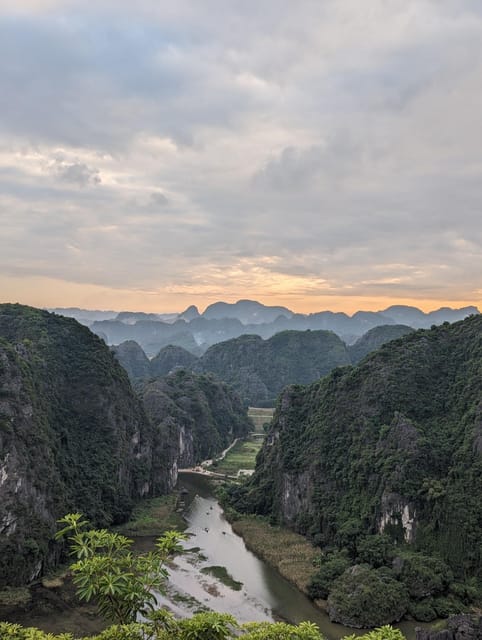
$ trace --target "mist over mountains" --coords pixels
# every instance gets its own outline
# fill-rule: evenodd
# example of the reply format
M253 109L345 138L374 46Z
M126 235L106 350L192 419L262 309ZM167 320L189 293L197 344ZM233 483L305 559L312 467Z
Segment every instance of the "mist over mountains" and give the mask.
M458 309L443 308L426 313L415 307L400 305L391 306L378 312L358 311L351 316L342 312L322 311L309 314L300 314L280 306L267 306L256 301L240 300L235 303L217 302L208 306L202 314L193 304L181 313L164 314L86 310L74 308L61 308L49 309L55 313L75 318L105 340L107 344L119 344L131 339L139 344L149 357L154 357L166 345L180 346L198 356L215 344L247 334L252 334L267 339L284 330L331 330L348 344L352 344L365 333L376 326L403 324L415 329L428 328L434 324L457 321L480 312L474 305Z

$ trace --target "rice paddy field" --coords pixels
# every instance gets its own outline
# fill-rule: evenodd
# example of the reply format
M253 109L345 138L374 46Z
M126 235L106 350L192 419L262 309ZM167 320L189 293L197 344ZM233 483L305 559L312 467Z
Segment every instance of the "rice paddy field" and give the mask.
M266 433L264 429L264 425L270 422L273 415L274 409L270 408L249 408L248 415L252 420L254 425L254 429L246 438L238 440L234 446L228 451L223 459L215 461L211 467L211 470L232 476L242 475L244 471L248 473L253 471L255 467L256 457L262 446Z

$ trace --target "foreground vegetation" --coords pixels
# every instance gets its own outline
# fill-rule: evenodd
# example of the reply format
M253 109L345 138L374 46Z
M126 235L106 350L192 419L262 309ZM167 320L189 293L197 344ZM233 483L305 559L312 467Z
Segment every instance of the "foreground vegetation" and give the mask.
M314 624L305 621L296 626L283 623L250 623L239 625L233 617L224 614L206 613L197 614L188 619L176 620L160 609L150 620L144 623L135 623L127 625L113 625L98 635L85 637L77 640L233 640L240 637L244 640L324 640ZM48 634L36 629L23 627L13 624L0 622L0 639L5 640L75 640L71 634ZM371 631L362 636L348 636L343 640L404 640L403 633L386 625L385 627Z
M321 640L321 636L315 624L304 622L296 626L283 623L251 623L239 625L231 615L212 613L200 613L189 619L177 620L165 610L156 608L155 591L161 590L168 575L165 565L168 557L181 550L179 543L184 536L174 531L166 532L157 542L155 551L144 554L134 555L130 550L132 541L117 533L87 528L87 523L80 514L69 514L60 521L64 528L56 534L58 538L67 537L75 560L71 567L80 600L95 602L101 614L114 624L96 636L96 640L226 640L241 637L245 640ZM0 623L0 639L5 640L74 640L70 633L55 635L9 623ZM365 640L404 640L399 631L386 627L364 635ZM141 615L143 622L137 622Z

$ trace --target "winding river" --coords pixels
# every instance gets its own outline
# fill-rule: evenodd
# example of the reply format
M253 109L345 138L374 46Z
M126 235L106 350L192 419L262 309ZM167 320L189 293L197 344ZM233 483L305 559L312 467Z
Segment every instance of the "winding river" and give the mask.
M178 558L169 570L169 592L159 598L159 603L167 605L181 616L207 608L231 614L241 622L283 620L293 623L309 620L317 624L327 640L335 640L354 633L354 630L330 622L327 615L313 605L311 601L273 569L247 549L241 537L234 533L210 487L209 481L200 475L181 473L179 483L187 492L185 496L185 515L188 525L189 540L186 546L189 551ZM409 640L415 639L415 623L405 622L398 625Z
M307 619L316 623L326 640L338 640L347 635L364 633L329 622L326 615L275 570L247 549L242 538L234 533L212 491L208 477L191 473L181 473L179 484L184 490L184 515L188 524L189 540L185 543L186 553L176 557L170 566L166 593L158 596L159 606L166 605L177 615L183 617L207 609L232 614L239 622L283 620L295 624ZM54 594L44 595L43 607L34 611L19 609L7 618L27 626L36 626L51 632L70 631L76 635L99 632L106 624L81 607L53 600ZM408 640L415 640L415 626L429 626L422 623L403 622L399 626ZM135 549L151 551L156 538L138 537L135 541Z

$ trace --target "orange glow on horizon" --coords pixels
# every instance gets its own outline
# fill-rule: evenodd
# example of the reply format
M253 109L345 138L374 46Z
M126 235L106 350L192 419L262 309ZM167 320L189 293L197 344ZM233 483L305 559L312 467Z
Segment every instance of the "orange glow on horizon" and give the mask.
M415 306L425 312L431 311L445 306L455 308L470 306L482 307L482 298L474 299L461 296L456 298L387 296L326 294L286 292L281 293L256 290L250 291L212 291L206 293L163 291L151 291L119 289L81 283L74 283L42 277L31 279L0 277L0 302L15 302L41 308L66 307L77 307L87 309L125 311L138 311L158 313L170 313L181 312L191 305L196 305L201 313L210 304L220 301L233 303L240 299L254 300L269 306L283 306L295 312L310 313L326 310L337 312L344 312L350 315L359 310L372 311L380 311L392 305L404 305Z

